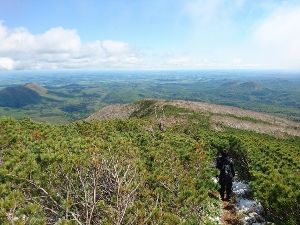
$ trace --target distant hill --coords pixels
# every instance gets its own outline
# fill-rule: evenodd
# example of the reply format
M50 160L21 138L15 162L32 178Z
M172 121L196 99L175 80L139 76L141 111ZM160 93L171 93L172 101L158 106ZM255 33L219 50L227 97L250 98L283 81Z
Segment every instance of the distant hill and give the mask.
M261 85L255 82L245 82L240 84L239 84L238 88L247 90L254 91L262 90L264 88Z
M47 89L35 83L27 83L23 86L30 89L36 92L40 95L44 95L47 94L48 90L47 92Z
M228 88L231 88L236 87L240 84L239 83L238 81L228 81L230 82L226 82L221 85L220 88L226 88L224 89Z
M36 84L30 83L26 83L28 84L9 87L0 90L0 107L8 107L17 108L22 107L28 105L36 104L40 103L42 99L42 95L44 95L48 91L44 88L43 88Z
M227 82L221 85L221 88L226 90L227 89L233 91L245 91L243 92L252 91L260 91L264 89L262 85L256 82L251 81L245 82L239 83L241 82L233 81L229 81L231 82Z

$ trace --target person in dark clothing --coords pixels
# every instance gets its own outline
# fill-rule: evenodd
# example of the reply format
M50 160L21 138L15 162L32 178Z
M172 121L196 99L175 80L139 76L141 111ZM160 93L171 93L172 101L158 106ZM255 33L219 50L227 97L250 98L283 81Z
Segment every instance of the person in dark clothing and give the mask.
M222 200L225 200L225 191L226 193L226 200L229 200L231 196L232 190L233 179L235 175L234 164L232 160L228 155L228 153L226 150L222 150L220 156L218 156L216 166L220 171L219 178L219 183L221 187L220 189L220 193Z

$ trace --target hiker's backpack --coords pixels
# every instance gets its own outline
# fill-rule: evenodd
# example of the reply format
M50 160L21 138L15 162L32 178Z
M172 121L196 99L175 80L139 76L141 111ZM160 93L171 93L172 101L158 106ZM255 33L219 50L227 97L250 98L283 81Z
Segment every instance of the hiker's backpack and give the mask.
M225 160L225 162L223 162L222 171L223 175L226 180L232 179L233 177L232 171L231 168L230 162L229 160Z

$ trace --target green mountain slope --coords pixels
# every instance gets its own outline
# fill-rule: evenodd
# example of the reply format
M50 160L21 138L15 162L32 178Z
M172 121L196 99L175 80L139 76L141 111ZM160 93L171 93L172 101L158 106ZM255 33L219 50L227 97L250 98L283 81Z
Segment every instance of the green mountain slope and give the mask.
M300 164L300 137L286 137L282 139L264 134L230 128L225 126L219 132L210 126L211 115L168 104L163 109L157 106L155 101L143 101L138 103L139 107L129 118L123 120L115 119L88 122L81 121L65 125L53 125L33 122L27 119L18 121L10 119L0 119L0 155L1 159L0 170L0 224L10 224L13 217L14 223L43 224L128 224L217 224L216 220L220 213L220 201L217 197L218 186L211 180L216 174L213 164L214 158L219 150L227 148L234 159L240 177L249 181L254 195L265 207L267 219L278 224L299 224L300 220L299 216L300 182L299 174Z
M22 85L17 85L19 86L14 86L5 88L1 90L0 91L0 107L8 107L17 108L22 107L28 105L37 104L41 102L42 98L39 93L32 89Z

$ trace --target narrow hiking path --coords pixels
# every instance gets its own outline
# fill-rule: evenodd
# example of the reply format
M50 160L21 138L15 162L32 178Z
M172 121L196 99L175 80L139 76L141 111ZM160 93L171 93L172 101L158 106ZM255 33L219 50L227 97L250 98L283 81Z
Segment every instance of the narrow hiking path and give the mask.
M257 225L262 224L266 224L267 222L263 216L263 208L261 204L256 200L252 197L251 192L249 185L245 182L238 179L234 181L233 186L233 192L235 195L235 205L237 213L240 218L241 222L246 225L255 224Z
M262 215L263 213L263 208L259 202L255 200L251 197L251 192L249 186L246 182L236 179L233 183L233 198L229 201L223 201L222 212L220 217L220 221L222 225L250 225L252 224L259 225L268 224Z
M240 224L238 219L237 216L235 207L234 203L233 203L229 201L223 201L222 210L222 214L220 220L222 225Z

